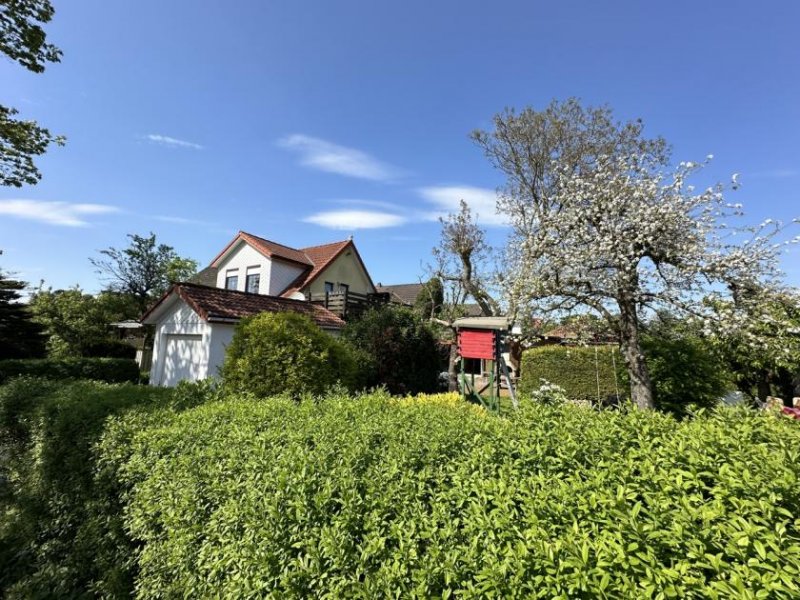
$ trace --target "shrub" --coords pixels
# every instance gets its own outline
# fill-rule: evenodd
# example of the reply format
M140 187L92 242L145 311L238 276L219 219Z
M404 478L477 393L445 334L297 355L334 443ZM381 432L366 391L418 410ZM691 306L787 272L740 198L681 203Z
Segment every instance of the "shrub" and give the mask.
M441 361L435 337L427 321L410 309L389 305L367 311L360 319L348 323L342 334L342 338L362 353L368 388L384 385L391 394L412 394L436 391L439 387L438 377L441 370Z
M571 399L595 402L605 402L623 393L614 367L620 367L620 357L616 348L611 346L578 347L574 346L542 346L523 351L519 387L521 395L529 395L540 388L544 381L562 387L567 397Z
M104 587L115 592L108 595L118 597L130 590L131 578L124 566L133 553L133 547L126 543L121 524L121 505L117 493L118 486L113 478L97 478L93 446L100 438L104 424L109 417L139 407L154 409L170 402L172 390L130 385L114 385L85 381L57 381L25 377L12 380L0 388L0 490L0 597L19 598L83 597Z
M140 375L138 366L134 360L118 358L75 358L71 359L17 359L0 361L0 383L17 376L28 376L55 379L87 379L114 383L137 382Z
M710 345L700 338L689 336L671 336L645 335L642 344L653 387L654 400L657 408L681 416L685 414L689 406L708 407L715 405L725 393L734 388L733 378L723 362L714 352Z
M227 349L226 357L221 372L225 387L233 391L250 393L263 397L284 393L295 397L306 393L319 394L338 381L351 389L356 385L357 367L355 359L347 347L316 326L308 317L294 313L264 313L242 320L238 323L232 340Z
M745 409L722 408L681 422L659 412L590 410L572 405L551 406L528 402L511 418L497 417L450 396L395 399L381 393L352 399L331 396L315 401L233 399L200 406L133 435L127 446L133 450L120 473L130 493L125 524L140 546L137 592L141 598L184 597L394 597L525 598L798 597L800 586L800 429L793 421Z

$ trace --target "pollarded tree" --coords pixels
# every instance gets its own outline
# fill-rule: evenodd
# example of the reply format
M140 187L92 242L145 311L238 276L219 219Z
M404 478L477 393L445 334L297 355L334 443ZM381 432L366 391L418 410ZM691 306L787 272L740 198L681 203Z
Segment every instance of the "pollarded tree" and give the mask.
M592 309L616 325L629 376L633 401L642 408L654 407L652 387L642 348L640 331L642 315L649 310L666 309L711 318L711 313L704 311L703 297L733 297L738 307L757 307L767 293L780 287L780 275L776 265L780 246L773 241L781 225L769 222L756 227L732 228L728 220L741 215L740 206L726 203L721 185L696 193L686 179L702 166L683 162L669 175L664 175L659 158L637 153L626 155L600 156L588 167L576 170L569 165L554 165L549 168L555 186L545 201L538 201L529 194L506 195L506 203L518 206L512 216L513 230L509 254L512 264L509 291L517 306L532 303L550 310Z

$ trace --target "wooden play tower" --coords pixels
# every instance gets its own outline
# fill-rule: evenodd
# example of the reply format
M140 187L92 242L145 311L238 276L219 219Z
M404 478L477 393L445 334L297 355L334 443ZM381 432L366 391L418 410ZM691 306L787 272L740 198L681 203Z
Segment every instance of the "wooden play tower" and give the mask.
M457 332L457 340L461 366L459 380L462 395L466 400L479 404L492 411L498 411L502 378L505 378L514 409L518 407L516 395L510 375L502 354L504 344L509 328L508 320L504 317L469 317L456 320L454 324ZM476 387L475 373L467 375L465 368L465 359L479 359L486 362L486 380L480 388Z

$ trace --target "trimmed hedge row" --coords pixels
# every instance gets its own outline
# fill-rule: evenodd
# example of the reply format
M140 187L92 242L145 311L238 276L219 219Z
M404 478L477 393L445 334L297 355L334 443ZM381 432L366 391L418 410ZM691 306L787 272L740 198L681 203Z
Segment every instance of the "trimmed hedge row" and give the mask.
M137 382L140 374L138 366L134 360L123 358L73 358L69 359L12 359L0 361L0 384L16 376L28 376L55 379L86 379L114 383Z
M158 415L168 415L171 407L196 404L200 400L196 390L204 386L183 386L175 390L133 385L112 385L89 381L61 381L23 377L0 386L0 552L0 597L23 598L125 597L131 595L133 581L130 568L136 552L122 529L122 490L113 471L98 470L95 446L110 418L137 409L149 415L150 422ZM144 417L137 416L140 427L145 424Z
M511 418L497 417L447 395L414 402L375 394L357 398L331 397L315 401L232 399L188 410L142 431L137 423L119 422L121 443L106 439L103 447L129 492L125 526L139 546L137 597L257 597L664 598L787 598L800 596L800 427L790 420L748 410L724 408L680 422L665 414L637 411L596 411L571 405L549 406L528 402Z
M523 395L529 395L540 387L544 381L560 386L571 399L595 402L599 401L603 402L624 392L620 387L615 366L619 369L622 365L618 350L614 347L608 346L581 347L575 346L558 346L553 345L533 348L525 351L522 356L519 389Z

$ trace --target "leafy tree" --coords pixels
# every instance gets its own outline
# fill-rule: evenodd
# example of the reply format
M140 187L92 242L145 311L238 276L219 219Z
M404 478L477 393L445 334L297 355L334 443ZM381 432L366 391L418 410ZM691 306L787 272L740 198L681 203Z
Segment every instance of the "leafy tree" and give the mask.
M55 358L106 356L126 357L134 351L132 347L115 340L109 329L109 323L137 316L137 308L130 297L111 292L105 292L95 297L86 293L78 287L65 290L39 289L31 298L30 309L36 322L42 326L48 338L47 344L48 354Z
M130 245L122 250L112 247L99 252L106 258L90 258L90 262L96 267L97 272L107 280L110 290L132 296L140 316L151 303L165 292L171 283L188 279L196 271L198 263L191 259L180 257L171 246L157 243L155 234L151 232L149 236L145 237L129 233Z
M701 324L695 320L683 320L662 312L658 317L647 323L643 333L642 346L653 385L654 402L658 409L684 417L689 406L708 407L716 405L723 396L734 388L734 377L721 353L703 334Z
M783 398L785 403L790 404L793 397L800 394L800 297L797 293L786 292L771 295L759 303L749 302L744 304L744 310L737 310L735 302L712 302L711 306L720 316L717 322L727 325L734 320L734 327L712 327L717 323L712 321L708 339L725 359L736 376L736 383L740 390L748 394L753 394L762 400L775 392Z
M0 3L0 52L34 73L43 73L47 62L60 62L61 50L47 42L42 25L50 21L54 13L50 0L13 0ZM13 118L19 113L16 109L0 105L0 185L20 187L24 184L35 185L42 177L32 159L43 154L51 143L63 145L65 138L51 134L49 130L40 126L34 121Z
M21 297L20 292L26 288L27 283L12 278L0 269L0 359L19 358L38 358L43 356L45 351L45 342L42 332L42 328L32 320L32 316L28 306L20 301Z
M433 318L439 315L443 309L444 299L444 291L441 280L437 277L431 277L427 282L422 285L422 288L415 299L414 308L415 312L425 318Z
M231 391L251 393L263 398L284 393L296 397L305 393L320 394L337 383L353 388L359 375L355 359L349 348L323 331L306 316L293 313L280 313L264 313L241 320L237 325L233 338L227 349L226 356L221 372L223 382Z
M391 305L387 305L367 311L360 319L348 322L342 333L342 339L349 343L361 353L365 369L368 373L367 386L384 385L392 394L411 394L436 391L441 360L435 335L426 319L408 308Z
M692 163L681 163L670 176L663 173L669 151L662 138L645 139L641 122L616 123L607 108L585 110L574 100L556 103L539 113L528 108L518 116L510 111L496 116L494 132L478 132L473 136L492 161L508 177L498 206L507 213L513 226L506 258L510 275L505 285L513 312L534 307L548 311L569 311L589 308L615 325L630 380L632 400L643 409L654 407L652 385L641 343L641 317L647 310L668 309L686 314L701 314L703 295L738 297L749 304L759 303L758 293L743 299L742 290L770 290L778 285L777 251L772 239L781 229L775 223L736 230L750 235L746 244L733 244L728 219L741 215L740 207L726 204L721 185L696 193L686 180L702 166Z

